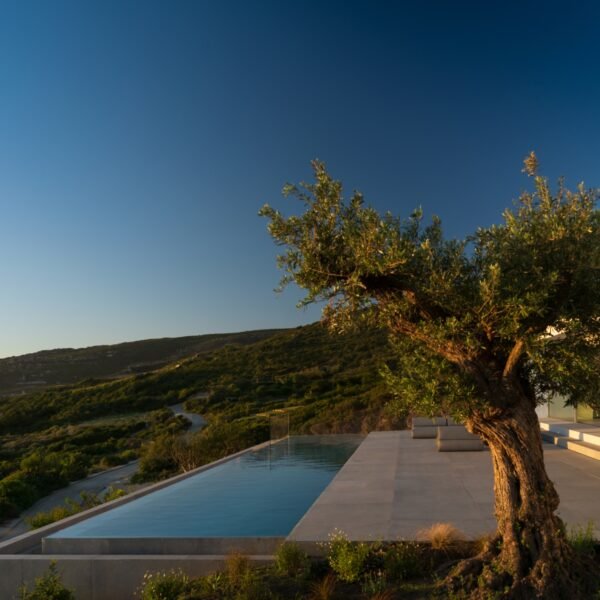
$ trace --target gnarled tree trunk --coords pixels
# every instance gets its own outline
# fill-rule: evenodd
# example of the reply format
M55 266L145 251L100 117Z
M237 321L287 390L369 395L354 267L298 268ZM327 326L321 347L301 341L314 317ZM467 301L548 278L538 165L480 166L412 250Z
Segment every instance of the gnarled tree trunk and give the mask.
M495 537L489 541L481 555L459 565L448 581L451 587L471 592L473 598L480 597L479 589L494 590L503 598L529 600L533 598L556 599L571 599L587 597L581 589L580 570L577 566L578 559L566 538L564 525L555 512L559 504L558 495L545 470L539 425L534 403L522 397L520 402L492 415L474 414L468 423L468 427L488 443L492 457L494 473L495 509L498 527Z

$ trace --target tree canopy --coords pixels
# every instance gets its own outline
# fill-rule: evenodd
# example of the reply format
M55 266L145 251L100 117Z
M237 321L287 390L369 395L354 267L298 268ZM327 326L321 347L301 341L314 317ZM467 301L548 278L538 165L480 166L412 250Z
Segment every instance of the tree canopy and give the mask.
M330 176L322 162L314 161L315 182L285 186L284 195L298 197L304 208L303 215L287 217L267 204L260 213L270 218L269 231L276 241L287 248L278 258L284 272L283 285L293 281L306 290L305 303L327 300L323 318L334 328L343 329L362 320L375 320L388 326L406 364L387 378L415 410L433 411L440 402L446 410L468 413L470 406L496 406L504 401L495 393L481 394L492 372L504 379L519 377L535 389L538 402L554 391L575 401L599 402L597 357L600 350L600 214L596 208L597 192L580 185L575 192L567 190L561 179L554 194L547 179L536 174L529 158L529 169L535 188L522 194L513 210L504 211L504 223L481 229L463 240L445 240L439 218L424 226L420 209L404 220L365 205L362 195L356 192L344 203L341 183Z
M570 401L600 405L598 362L600 351L600 215L596 207L598 193L581 185L571 192L561 180L553 192L547 179L537 174L537 159L533 153L525 160L525 173L534 179L533 190L522 193L514 209L504 211L502 224L480 229L461 241L444 239L439 217L424 226L421 209L404 220L367 206L357 191L345 202L341 183L330 176L322 162L313 162L315 182L286 186L284 193L300 199L303 214L288 217L266 204L260 213L270 219L269 230L276 243L285 246L277 261L284 272L283 285L293 281L308 292L303 302L327 301L323 319L335 330L366 321L386 326L397 352L397 363L384 374L399 399L415 413L448 413L462 419L469 430L482 438L489 446L494 470L495 510L499 530L479 556L458 566L448 580L449 587L477 598L489 596L490 588L498 598L585 598L589 593L578 574L591 571L580 566L566 538L564 525L556 513L560 499L545 470L536 405L552 393L560 393Z

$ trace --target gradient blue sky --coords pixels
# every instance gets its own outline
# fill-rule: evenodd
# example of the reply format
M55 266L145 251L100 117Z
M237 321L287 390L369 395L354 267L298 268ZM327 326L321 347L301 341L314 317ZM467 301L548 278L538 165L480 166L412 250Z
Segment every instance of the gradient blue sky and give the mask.
M463 236L478 226L494 223L528 183L520 171L522 157L534 148L550 178L565 174L568 184L600 185L600 5L595 2L463 2L161 1L4 1L0 6L0 269L0 357L55 347L75 347L154 337L298 325L317 319L319 310L296 311L297 291L273 294L279 277L274 260L276 251L256 210L265 202L285 206L279 195L284 182L310 178L310 159L324 159L333 173L379 208L405 215L418 204L441 216L449 236Z

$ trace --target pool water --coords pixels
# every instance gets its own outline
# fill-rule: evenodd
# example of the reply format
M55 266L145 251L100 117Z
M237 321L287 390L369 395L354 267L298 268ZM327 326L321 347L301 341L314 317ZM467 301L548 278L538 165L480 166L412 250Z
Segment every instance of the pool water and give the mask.
M361 435L324 435L320 436L294 436L256 451L252 451L179 482L57 532L48 537L57 538L75 538L240 537L287 536L363 440Z

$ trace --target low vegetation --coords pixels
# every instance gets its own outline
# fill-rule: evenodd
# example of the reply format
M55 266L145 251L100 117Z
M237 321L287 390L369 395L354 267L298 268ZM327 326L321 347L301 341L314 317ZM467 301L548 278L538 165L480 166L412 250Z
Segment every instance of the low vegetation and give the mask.
M46 427L20 434L13 433L0 435L0 515L0 519L15 516L49 493L85 476L92 472L127 463L139 456L140 449L145 441L165 435L173 435L184 431L190 425L187 420L174 416L167 408L148 412L141 417L126 418L106 424L98 423L94 424L78 423L70 425Z
M25 519L32 529L40 528L83 511L125 496L127 492L122 489L110 487L105 494L101 497L96 494L84 491L80 492L80 499L77 501L69 498L65 499L65 503L53 508L48 511L38 512L33 516Z
M285 543L278 549L274 566L253 568L247 557L235 553L227 559L225 571L192 580L180 571L147 575L139 595L144 600L156 600L167 598L174 600L275 600L293 598L300 600L331 600L335 599L364 600L375 600L448 598L438 586L437 571L449 562L446 550L435 550L427 543L399 542L390 544L350 542L341 532L334 532L325 548L325 559L311 559L295 544ZM474 544L462 544L453 559L471 556L477 550ZM178 590L176 595L167 595L167 590Z
M416 537L423 539L429 543L433 549L437 550L448 551L465 540L464 535L455 527L449 523L434 523L429 527L419 532Z
M31 589L26 585L22 586L19 591L19 600L75 600L75 594L63 584L57 566L55 562L51 562L49 567L46 573L36 579Z
M134 597L143 600L286 600L292 598L299 600L395 600L459 600L468 596L458 593L451 595L441 584L444 575L456 561L474 556L479 552L480 541L466 542L463 535L448 524L438 524L434 532L445 532L443 544L436 548L429 542L351 542L339 530L332 533L329 543L324 545L325 554L323 558L310 558L298 544L286 542L278 548L273 566L254 567L249 557L238 552L228 555L223 570L203 577L192 578L180 569L158 572L147 572ZM46 574L36 580L33 589L22 588L20 600L75 600L75 595L62 584L56 564L52 564ZM597 564L596 542L593 538L593 527L589 525L570 533L571 543L585 553L588 560Z

